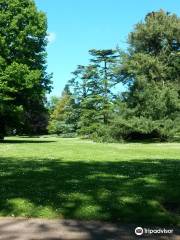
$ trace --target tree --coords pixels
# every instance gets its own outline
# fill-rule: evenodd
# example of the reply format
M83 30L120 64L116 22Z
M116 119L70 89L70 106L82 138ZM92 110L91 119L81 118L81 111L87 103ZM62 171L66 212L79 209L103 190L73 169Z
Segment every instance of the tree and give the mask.
M89 65L86 66L78 65L77 69L73 73L73 78L69 81L75 100L79 107L79 112L80 116L78 125L79 129L78 131L81 135L92 136L98 129L102 129L102 125L108 124L110 119L109 117L111 109L113 95L111 89L116 83L115 78L113 74L113 68L116 61L117 55L115 55L116 51L114 50L97 50L93 49L88 52L91 54L92 58Z
M180 63L179 58L180 36L180 20L176 15L172 15L161 10L160 11L147 14L145 21L137 24L134 31L129 34L129 45L130 45L128 53L123 54L121 60L121 64L119 68L119 79L128 86L128 90L122 100L126 106L123 111L120 111L123 118L121 118L121 132L124 131L127 137L140 136L153 136L165 139L171 135L171 130L175 129L174 123L179 116L180 110L180 80L179 75Z
M26 110L27 109L24 109L22 119L23 119L22 124L21 126L19 123L17 128L16 128L18 133L22 134L35 135L43 134L47 134L47 128L49 117L48 109L45 107L44 102L45 101L40 101L40 98L38 101L34 101L33 98L30 103L30 107Z
M15 120L16 114L13 114L14 111L23 113L24 112L29 112L32 106L31 104L33 98L33 102L40 103L44 102L45 97L45 93L51 89L50 84L50 80L51 76L46 73L46 53L45 48L47 44L47 23L45 14L37 10L34 1L30 0L0 0L0 136L3 137L8 127L15 127Z
M69 89L69 87L70 86L66 85L60 98L57 102L50 116L50 119L48 129L50 133L57 134L72 134L76 132L77 128L78 120L78 116L79 118L78 112L76 109L77 106L76 105L72 95Z
M93 59L91 59L91 62L95 63L99 71L100 80L101 80L103 86L102 90L103 104L103 110L104 124L108 124L108 116L110 109L110 102L112 95L111 89L116 83L114 76L113 70L112 70L115 63L116 63L118 55L116 50L109 49L105 50L99 50L93 49L88 52L93 56Z
M58 101L59 101L59 97L55 96L51 96L50 100L48 101L47 102L47 106L46 106L49 112L49 115L50 113L51 115L54 110L56 106Z
M84 66L83 76L82 74L82 79L85 84L85 88L84 89L86 93L81 99L80 106L81 112L80 110L79 127L79 132L81 135L85 135L89 136L94 133L99 126L99 125L103 123L103 111L102 113L103 107L103 98L102 93L103 85L96 65L89 65L85 67Z

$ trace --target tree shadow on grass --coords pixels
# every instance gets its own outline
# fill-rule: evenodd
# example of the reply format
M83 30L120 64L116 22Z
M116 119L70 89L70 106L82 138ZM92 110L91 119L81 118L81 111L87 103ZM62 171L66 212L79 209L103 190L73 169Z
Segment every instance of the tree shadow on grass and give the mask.
M13 144L28 143L52 143L57 141L54 140L38 140L32 139L34 140L24 139L7 139L3 140L0 140L0 143Z
M98 220L126 223L161 225L177 225L179 222L180 200L180 190L179 186L180 178L180 160L174 159L137 160L125 161L108 161L101 162L89 161L69 161L42 159L33 159L19 160L15 158L4 158L0 157L0 215L5 216L45 217L52 218L61 217L67 219L75 219Z

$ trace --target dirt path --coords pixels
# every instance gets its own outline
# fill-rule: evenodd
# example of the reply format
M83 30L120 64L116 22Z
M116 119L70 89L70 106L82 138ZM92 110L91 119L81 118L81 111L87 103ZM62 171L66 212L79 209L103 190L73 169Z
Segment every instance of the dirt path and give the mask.
M135 237L134 230L136 226L132 225L122 225L112 224L94 221L89 221L63 220L50 220L18 218L0 218L0 240L124 240L145 239L152 240L157 239L162 240L166 240L170 239L175 240L180 240L180 231L176 229L174 235L167 236Z

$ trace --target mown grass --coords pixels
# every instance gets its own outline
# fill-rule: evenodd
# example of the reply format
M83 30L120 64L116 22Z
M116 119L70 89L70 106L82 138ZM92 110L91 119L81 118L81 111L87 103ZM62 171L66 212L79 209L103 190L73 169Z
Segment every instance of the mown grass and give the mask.
M6 139L4 143L0 143L0 216L12 216L35 217L99 220L116 221L126 223L135 223L159 225L178 225L180 221L180 143L154 143L105 144L77 139L62 139L53 137L27 138L18 138L12 137Z

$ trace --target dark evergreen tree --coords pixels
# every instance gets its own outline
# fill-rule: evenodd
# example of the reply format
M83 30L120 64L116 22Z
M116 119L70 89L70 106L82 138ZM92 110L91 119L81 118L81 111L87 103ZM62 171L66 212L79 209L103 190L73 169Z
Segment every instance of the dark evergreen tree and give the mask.
M96 50L94 49L89 51L92 57L91 62L88 66L83 66L79 65L73 73L74 77L71 79L70 84L77 102L79 103L80 114L79 125L79 133L82 135L91 136L95 134L104 124L108 124L110 119L109 119L112 103L112 99L113 95L111 90L115 83L115 77L113 73L113 68L117 58L116 50Z
M99 73L96 65L88 65L84 70L84 75L83 73L82 78L86 83L86 96L84 96L81 100L80 106L81 110L80 112L79 127L80 131L79 129L80 134L89 136L95 132L99 126L99 125L103 123L103 111L102 113L103 107L103 101L102 92L103 86L101 80L99 76Z
M128 54L122 54L121 64L119 71L119 79L129 87L123 98L126 105L123 112L121 111L121 117L123 117L119 123L120 136L122 131L128 137L147 137L152 136L164 139L168 138L176 127L174 123L178 117L180 112L180 80L179 75L180 63L179 58L180 36L180 20L176 15L172 15L161 10L158 12L152 12L147 15L144 22L137 24L134 31L130 33L128 41L130 45Z

